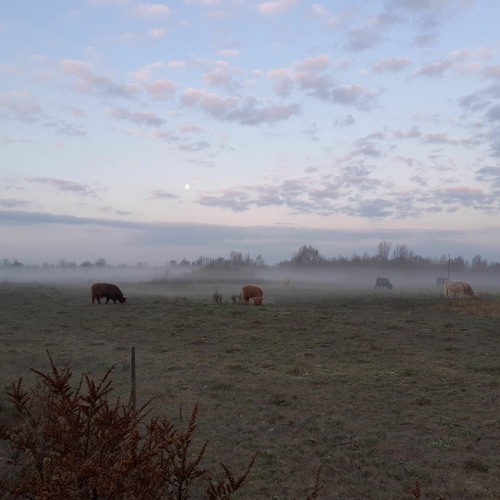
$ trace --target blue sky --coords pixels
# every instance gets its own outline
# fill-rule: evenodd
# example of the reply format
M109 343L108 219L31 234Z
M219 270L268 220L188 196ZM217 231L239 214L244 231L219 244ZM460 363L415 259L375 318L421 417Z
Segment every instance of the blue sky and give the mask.
M500 3L487 0L354 0L317 3L301 0L190 0L139 2L132 0L29 1L7 2L0 13L0 257L31 263L104 259L111 263L165 263L172 259L226 256L234 249L272 264L288 258L303 244L315 246L326 257L374 254L380 240L403 244L424 257L462 256L468 260L478 254L490 261L500 262L500 38L498 31Z

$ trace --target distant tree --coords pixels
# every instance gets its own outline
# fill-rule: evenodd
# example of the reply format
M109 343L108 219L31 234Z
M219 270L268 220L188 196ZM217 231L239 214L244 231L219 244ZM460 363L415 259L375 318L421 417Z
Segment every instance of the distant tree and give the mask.
M15 258L11 260L7 258L4 258L2 261L2 265L6 267L21 267L25 265L16 259Z
M414 258L414 253L408 249L407 245L403 244L397 244L393 250L392 259L395 264L402 265L406 265L412 262Z
M461 256L459 256L452 259L450 259L450 268L456 271L458 270L460 271L465 269L469 266L468 265L467 261Z
M243 262L243 256L241 252L237 251L231 251L230 256L230 262L235 265L241 265Z
M107 264L106 259L102 258L100 258L95 261L95 266L98 267L102 268L107 266Z
M477 254L472 260L471 263L471 269L475 271L483 271L487 269L488 265L488 264L487 260L482 258L481 255Z
M177 267L178 265L178 264L177 260L173 259L174 260L170 260L168 264L171 267Z
M77 266L78 265L74 262L69 262L64 259L60 259L58 262L58 266L62 268L76 268Z
M309 246L304 245L292 256L291 262L296 265L305 265L316 264L324 262L325 260L324 258L317 249L309 245Z
M265 263L261 255L260 254L256 257L255 262L255 266L258 267L265 267Z
M205 267L209 266L212 262L212 259L208 257L203 256L199 256L193 264L199 267Z
M390 253L392 247L392 243L385 240L379 243L377 247L376 258L377 262L383 264L387 263L389 259Z
M94 265L89 261L84 261L81 265L81 267L86 268L90 268Z

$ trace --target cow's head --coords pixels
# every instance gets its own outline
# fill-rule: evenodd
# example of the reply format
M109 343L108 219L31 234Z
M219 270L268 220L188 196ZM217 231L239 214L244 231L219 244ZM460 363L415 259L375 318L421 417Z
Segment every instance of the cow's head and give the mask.
M125 296L123 295L122 297L118 298L118 301L121 303L127 302L125 301L127 300Z
M254 304L257 305L261 305L262 303L263 298L261 297L254 297Z

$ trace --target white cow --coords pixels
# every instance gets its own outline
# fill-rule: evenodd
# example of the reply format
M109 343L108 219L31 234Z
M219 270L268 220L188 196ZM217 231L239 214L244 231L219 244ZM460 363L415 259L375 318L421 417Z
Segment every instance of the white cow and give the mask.
M445 298L460 298L458 299L466 298L470 298L477 297L471 286L467 283L462 281L458 281L446 280L444 283L444 290Z

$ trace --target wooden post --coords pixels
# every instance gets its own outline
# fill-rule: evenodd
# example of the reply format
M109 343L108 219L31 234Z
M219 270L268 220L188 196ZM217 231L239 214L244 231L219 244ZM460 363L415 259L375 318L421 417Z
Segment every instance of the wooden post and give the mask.
M131 395L130 402L134 416L135 418L136 406L136 378L135 355L135 347L131 347Z

